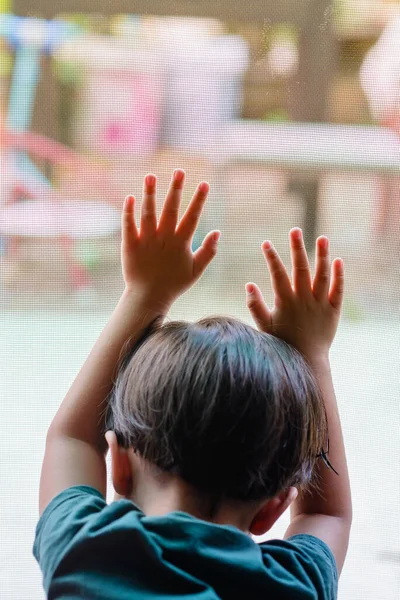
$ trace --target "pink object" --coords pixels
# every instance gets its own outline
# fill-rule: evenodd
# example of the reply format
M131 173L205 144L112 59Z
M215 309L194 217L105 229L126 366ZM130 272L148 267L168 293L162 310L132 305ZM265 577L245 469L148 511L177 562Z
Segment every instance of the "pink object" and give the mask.
M368 99L372 114L376 120L381 122L400 112L400 13L399 16L388 23L377 43L373 47L367 54L362 65L360 72L360 79L362 87Z
M105 156L115 156L153 153L157 148L161 118L160 102L161 90L157 91L157 82L154 75L111 70L109 71L93 71L89 78L86 101L88 114L85 119L85 126L89 127L88 135L85 142L90 150L94 150Z
M78 290L90 286L91 282L90 276L87 270L81 265L76 263L69 265L69 273L72 285L75 290Z
M400 14L388 23L377 43L367 54L361 68L360 79L362 87L368 99L371 112L375 119L384 127L390 128L400 136ZM390 232L397 236L400 223L400 178L381 179L378 188L378 202L376 210L375 232L378 236Z
M83 184L89 179L103 186L101 196L107 190L112 192L112 203L116 204L116 194L109 182L105 170L79 155L63 145L36 134L14 132L3 129L0 132L1 169L0 220L0 235L9 237L10 254L15 257L18 247L18 237L55 237L63 243L71 283L74 289L79 289L90 284L90 277L85 267L77 262L73 255L73 239L93 238L116 234L120 229L120 210L104 202L75 200L60 191L33 178L29 179L18 173L9 157L9 149L27 152L41 159L65 168L73 169Z
M29 132L16 132L3 128L1 131L0 146L4 146L10 148L27 152L38 158L49 161L53 164L68 167L78 167L89 166L91 163L67 147L44 136Z

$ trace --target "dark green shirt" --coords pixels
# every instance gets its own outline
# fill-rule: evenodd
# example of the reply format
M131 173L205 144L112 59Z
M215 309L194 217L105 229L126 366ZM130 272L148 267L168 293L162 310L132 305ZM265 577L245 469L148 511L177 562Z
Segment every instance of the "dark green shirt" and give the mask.
M318 538L308 535L296 535L287 540L272 540L257 545L251 537L232 526L218 525L201 520L182 512L173 512L161 517L148 517L130 500L119 500L108 505L98 490L87 486L77 486L65 490L50 502L37 524L33 553L43 573L43 585L49 599L78 600L188 599L193 600L241 599L248 600L333 600L337 598L338 574L334 558L328 546Z

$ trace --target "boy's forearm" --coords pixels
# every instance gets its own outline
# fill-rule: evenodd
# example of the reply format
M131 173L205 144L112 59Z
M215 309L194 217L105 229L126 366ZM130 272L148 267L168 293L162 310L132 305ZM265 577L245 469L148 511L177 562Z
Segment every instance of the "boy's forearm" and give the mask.
M351 521L352 515L352 509L351 492L341 426L332 378L329 360L329 356L317 358L305 355L306 359L310 365L320 386L324 400L328 419L329 443L329 461L340 476L328 469L321 457L316 466L320 478L319 481L320 493L306 494L299 494L296 500L291 504L291 519L300 514L312 514L316 513L349 518Z
M170 307L159 301L138 296L125 290L109 321L100 336L72 385L51 424L52 431L56 430L67 436L84 441L105 452L107 447L103 434L104 403L112 389L116 368L124 348L128 349L133 343L143 329L149 325L156 316L165 317Z

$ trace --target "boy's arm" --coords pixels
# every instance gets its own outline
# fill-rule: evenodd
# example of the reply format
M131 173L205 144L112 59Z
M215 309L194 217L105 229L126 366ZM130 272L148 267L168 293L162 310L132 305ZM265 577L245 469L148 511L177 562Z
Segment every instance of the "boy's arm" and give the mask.
M321 459L318 463L316 469L319 479L320 495L316 492L309 494L299 494L290 506L290 517L291 521L284 537L286 539L297 534L304 533L315 536L323 540L330 548L335 557L339 576L341 572L347 554L352 518L352 505L350 484L339 414L335 395L328 356L316 357L309 355L305 357L312 369L321 389L325 404L328 420L329 444L329 460L339 474L339 476L327 467Z
M52 422L49 431L50 436L56 432L86 442L105 454L107 450L107 445L104 437L102 417L105 408L105 402L112 388L117 366L123 351L129 351L140 333L157 317L163 319L171 307L166 303L159 302L154 298L141 297L127 289L125 289L109 321L97 341L73 383Z
M329 460L339 474L339 476L327 467L322 460L318 462L316 470L319 477L320 494L311 495L311 494L299 495L291 505L291 519L295 518L300 514L309 514L314 513L325 514L351 520L352 516L352 507L349 476L348 471L339 413L334 390L329 360L329 356L314 357L310 355L305 357L312 369L322 392L326 409L328 421L329 449Z
M168 305L161 306L158 311L154 299L149 301L125 290L116 308L67 394L53 420L47 433L45 454L42 467L39 501L40 515L50 501L63 490L76 485L88 485L97 489L106 497L106 460L107 446L103 432L105 402L112 388L116 367L123 351L129 349L143 329L156 317L164 318L168 310Z

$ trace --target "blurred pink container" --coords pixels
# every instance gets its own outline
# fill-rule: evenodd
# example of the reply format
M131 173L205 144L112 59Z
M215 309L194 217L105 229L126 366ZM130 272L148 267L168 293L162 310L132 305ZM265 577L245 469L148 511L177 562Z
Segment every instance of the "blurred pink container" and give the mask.
M164 68L158 54L147 50L133 48L131 44L117 39L95 36L91 36L65 43L57 56L62 60L82 65L85 70L84 82L81 88L74 127L76 144L80 150L97 153L108 158L126 157L137 154L148 155L156 151L159 141L164 98Z

